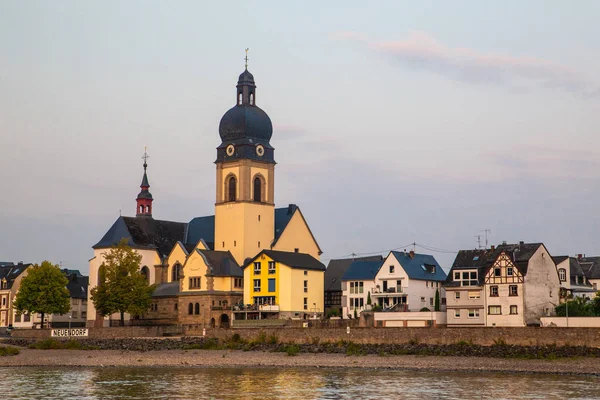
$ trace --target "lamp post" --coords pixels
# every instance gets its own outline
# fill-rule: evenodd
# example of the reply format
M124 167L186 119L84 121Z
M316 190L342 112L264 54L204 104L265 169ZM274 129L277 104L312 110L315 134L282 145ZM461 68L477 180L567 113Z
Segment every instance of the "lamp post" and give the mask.
M71 335L71 325L72 315L69 315L69 321L68 334L69 339Z

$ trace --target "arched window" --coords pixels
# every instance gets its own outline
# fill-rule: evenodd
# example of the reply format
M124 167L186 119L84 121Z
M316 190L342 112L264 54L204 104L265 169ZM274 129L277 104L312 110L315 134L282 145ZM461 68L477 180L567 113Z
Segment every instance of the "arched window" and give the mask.
M189 315L193 315L193 304L191 303L189 303L188 308L188 313Z
M195 303L195 314L198 315L200 314L200 307L199 303Z
M140 272L143 275L147 282L149 282L150 276L150 272L148 267L147 266L143 266Z
M146 212L149 213L150 213L150 206L148 206L150 205L146 206Z
M243 101L243 97L242 93L239 93L238 96L238 105L241 105Z
M139 214L142 214L144 211L144 206L142 205L140 205L139 210Z
M254 191L254 195L253 197L255 202L261 202L262 200L262 180L257 175L254 180L253 185Z
M253 105L254 103L254 94L250 94L250 104Z
M228 201L236 201L236 197L237 181L235 177L236 176L233 176L229 178L228 183Z
M566 281L566 270L564 268L560 268L558 272L559 272L559 280L562 282Z
M172 271L172 282L175 282L181 279L181 274L182 266L178 263L177 263L173 266Z

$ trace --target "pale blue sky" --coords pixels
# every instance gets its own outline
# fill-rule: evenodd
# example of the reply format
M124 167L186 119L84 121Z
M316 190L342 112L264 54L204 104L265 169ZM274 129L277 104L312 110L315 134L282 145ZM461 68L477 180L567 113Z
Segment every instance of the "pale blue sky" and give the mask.
M243 69L244 47L250 47L250 69L257 81L257 104L269 114L274 124L273 144L276 149L276 204L298 203L325 253L322 259L394 248L414 241L449 250L476 247L475 235L489 227L491 242L544 241L552 255L583 253L600 254L598 199L600 195L599 147L600 69L598 16L600 5L597 1L416 2L384 1L293 2L271 1L219 2L97 1L4 1L0 3L0 177L3 192L0 203L0 260L51 261L86 271L92 248L119 215L133 215L142 172L140 157L146 144L150 150L149 173L155 218L183 221L214 213L214 150L219 143L218 120L234 104L236 78ZM433 253L446 269L451 265L453 254Z

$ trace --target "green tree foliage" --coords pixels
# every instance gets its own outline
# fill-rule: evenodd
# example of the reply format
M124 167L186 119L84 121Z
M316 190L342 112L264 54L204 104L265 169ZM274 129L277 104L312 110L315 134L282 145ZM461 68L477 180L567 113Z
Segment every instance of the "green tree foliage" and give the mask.
M597 292L595 297L592 301L593 304L592 307L596 316L600 316L600 291L598 292Z
M370 305L371 305L371 299L370 290L368 293L367 299L367 303L365 304Z
M118 245L111 248L109 252L104 255L104 261L100 267L98 285L91 290L91 298L97 311L104 316L119 312L122 327L124 324L124 314L128 313L135 316L141 315L149 309L151 304L154 285L148 285L147 279L140 271L141 256L127 245L127 240L123 239Z
M555 309L557 316L563 317L567 316L567 311L569 317L577 317L600 316L596 307L597 302L600 302L600 301L598 296L592 300L590 300L584 297L576 297L572 300L569 300L564 303L559 305Z
M441 311L440 310L440 294L439 289L440 288L436 289L434 306L434 310L437 312Z
M66 287L68 280L59 267L48 261L44 261L39 265L33 265L27 269L27 274L22 280L15 300L13 305L17 313L21 314L25 312L32 314L39 313L42 319L42 326L46 314L64 314L70 312L70 294Z

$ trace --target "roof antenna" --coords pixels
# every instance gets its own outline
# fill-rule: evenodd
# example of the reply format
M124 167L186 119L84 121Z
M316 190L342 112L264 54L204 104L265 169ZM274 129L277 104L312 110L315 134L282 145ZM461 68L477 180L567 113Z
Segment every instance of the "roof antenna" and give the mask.
M485 233L485 250L489 249L488 248L488 234L492 232L491 231L489 228L487 228L482 231Z
M245 51L246 54L244 59L245 61L245 68L247 71L248 63L248 54L249 48L246 48Z
M478 250L481 250L481 235L479 234L475 236L477 239L478 246Z

